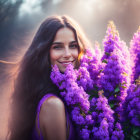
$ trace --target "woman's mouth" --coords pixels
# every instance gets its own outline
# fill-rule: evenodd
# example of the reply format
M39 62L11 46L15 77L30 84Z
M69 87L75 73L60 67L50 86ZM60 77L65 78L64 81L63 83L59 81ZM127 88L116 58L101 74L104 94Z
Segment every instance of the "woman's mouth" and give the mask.
M66 67L70 64L74 65L73 64L74 60L72 61L63 61L58 63L60 63L65 67Z

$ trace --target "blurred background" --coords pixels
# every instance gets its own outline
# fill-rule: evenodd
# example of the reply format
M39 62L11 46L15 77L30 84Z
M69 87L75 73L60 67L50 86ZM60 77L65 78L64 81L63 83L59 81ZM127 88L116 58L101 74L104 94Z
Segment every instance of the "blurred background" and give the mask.
M103 50L102 43L106 32L108 21L113 20L119 32L120 38L125 41L129 48L129 43L133 36L133 35L137 30L140 25L140 0L0 0L0 140L4 140L6 135L7 129L7 124L9 109L8 105L11 94L13 84L11 81L10 73L12 70L12 65L4 61L15 62L22 57L22 55L30 44L41 22L47 17L51 15L68 15L77 21L82 28L92 44L97 40Z

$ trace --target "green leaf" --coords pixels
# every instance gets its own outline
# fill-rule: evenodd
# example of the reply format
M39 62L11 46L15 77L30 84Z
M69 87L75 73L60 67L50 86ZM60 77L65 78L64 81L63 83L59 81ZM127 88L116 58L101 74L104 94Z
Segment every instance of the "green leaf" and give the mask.
M133 136L132 135L130 139L133 140L138 140Z
M95 94L99 93L95 90L91 90L87 92L90 96L94 95L95 97Z
M140 139L140 136L138 135L133 135L138 139Z
M104 63L107 63L107 60L105 59L101 61Z
M92 114L92 112L90 111L88 111L88 114Z
M96 95L90 95L89 98L89 100L93 100L91 99Z
M115 106L114 105L113 103L108 104L110 105L111 109Z
M105 69L102 69L98 72L100 73Z
M110 54L111 53L105 52L105 54L109 56Z
M118 86L114 91L115 91L115 93L119 92L120 90Z
M140 129L140 128L136 127L133 127L133 135L137 135L139 133Z

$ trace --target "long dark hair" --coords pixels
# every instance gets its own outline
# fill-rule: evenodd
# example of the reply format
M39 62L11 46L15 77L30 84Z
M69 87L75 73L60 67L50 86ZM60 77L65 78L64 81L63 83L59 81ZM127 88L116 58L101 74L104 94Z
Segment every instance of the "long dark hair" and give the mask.
M17 72L17 77L15 83L14 91L11 100L11 111L8 136L9 140L31 140L31 133L35 125L36 111L39 100L46 94L49 93L53 93L59 96L59 89L52 82L50 78L51 67L49 54L51 45L55 37L57 31L61 28L67 27L71 29L74 33L76 39L79 45L79 56L83 53L88 45L88 41L79 27L72 19L66 16L54 16L48 18L42 23L37 32L30 46L23 57L19 65L19 68Z

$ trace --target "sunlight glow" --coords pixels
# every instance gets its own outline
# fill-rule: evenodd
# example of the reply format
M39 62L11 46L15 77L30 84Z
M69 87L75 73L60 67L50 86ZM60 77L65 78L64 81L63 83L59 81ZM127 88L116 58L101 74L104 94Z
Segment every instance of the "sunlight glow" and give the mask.
M41 1L37 0L24 0L24 1L19 10L19 16L21 17L27 14L31 14L38 13L41 11L41 5L40 7Z
M53 0L53 2L52 0L53 4L57 4L63 1L64 0Z
M84 8L87 12L91 12L93 9L93 2L94 4L96 0L85 0L87 1L83 0L81 0L79 1L79 5L80 7L84 7Z

